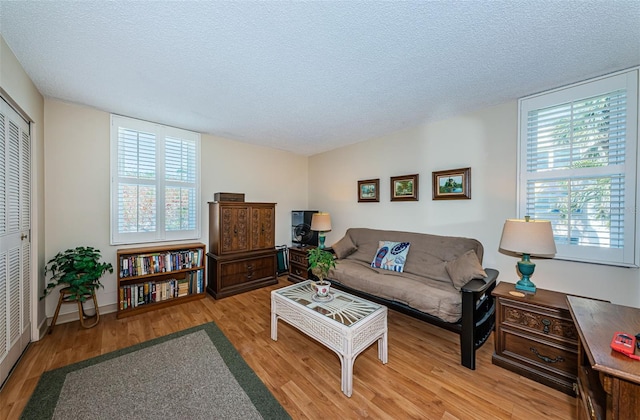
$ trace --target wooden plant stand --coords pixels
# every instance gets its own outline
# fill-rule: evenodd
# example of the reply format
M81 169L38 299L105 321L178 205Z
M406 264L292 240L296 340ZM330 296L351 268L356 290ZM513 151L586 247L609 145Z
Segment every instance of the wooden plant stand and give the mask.
M51 324L48 333L51 334L56 323L59 313L61 305L69 303L76 303L78 306L78 310L81 326L86 329L94 327L98 324L100 317L96 295L94 289L87 297L91 296L94 304L95 314L91 315L86 314L83 304L80 300L72 300L69 286L60 290L60 294L56 310ZM85 321L94 318L96 319L90 324L85 324Z

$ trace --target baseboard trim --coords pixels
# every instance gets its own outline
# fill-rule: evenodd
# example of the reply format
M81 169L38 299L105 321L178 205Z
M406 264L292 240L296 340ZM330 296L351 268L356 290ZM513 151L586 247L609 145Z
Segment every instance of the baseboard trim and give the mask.
M38 340L43 339L46 334L48 330L50 319L46 318L45 317L38 327Z
M63 314L59 314L58 319L57 317L56 325L62 324L75 321L79 321L79 311ZM106 305L102 306L99 306L99 312L101 316L111 313L116 312L118 307L116 303ZM53 316L46 318L45 332L51 324L53 319Z

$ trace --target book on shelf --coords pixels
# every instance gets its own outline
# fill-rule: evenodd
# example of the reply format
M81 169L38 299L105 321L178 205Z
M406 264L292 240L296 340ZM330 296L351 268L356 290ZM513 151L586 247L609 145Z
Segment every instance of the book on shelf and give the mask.
M173 271L201 267L203 262L204 251L201 247L197 249L185 250L157 253L153 253L130 255L121 255L119 259L120 273L120 278L132 277Z
M120 310L131 309L144 305L164 301L170 299L187 296L193 294L202 293L204 289L203 280L203 270L198 270L185 273L184 279L172 279L124 285L120 286L119 291L119 304Z

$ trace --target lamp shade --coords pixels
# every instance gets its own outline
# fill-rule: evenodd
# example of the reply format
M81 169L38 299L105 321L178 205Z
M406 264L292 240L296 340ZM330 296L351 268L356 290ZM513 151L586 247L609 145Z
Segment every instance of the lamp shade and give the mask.
M546 220L516 219L507 219L504 224L503 231L500 243L500 248L504 250L520 254L526 254L538 256L551 256L555 255L556 251L551 222Z
M326 232L331 230L331 221L329 213L314 213L312 217L311 226L311 230L316 231Z

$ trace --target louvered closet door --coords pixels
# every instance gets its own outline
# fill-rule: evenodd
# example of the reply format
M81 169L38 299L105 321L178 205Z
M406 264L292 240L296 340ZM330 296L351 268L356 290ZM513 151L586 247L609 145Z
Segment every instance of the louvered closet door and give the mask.
M0 99L0 384L4 383L11 369L30 341L31 317L30 263L31 254L30 243L30 172L30 143L29 126L4 100Z

